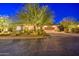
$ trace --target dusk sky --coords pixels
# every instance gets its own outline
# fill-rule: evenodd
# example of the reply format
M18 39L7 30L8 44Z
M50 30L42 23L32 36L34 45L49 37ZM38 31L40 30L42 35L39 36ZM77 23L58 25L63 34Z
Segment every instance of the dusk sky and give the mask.
M61 22L59 21L61 20L65 17L73 17L77 19L78 21L79 19L79 4L71 4L73 3L70 4L66 3L68 4L63 3L62 5L62 3L58 4L57 2L57 4L53 3L49 4L51 3L47 4L44 5L48 5L48 7L53 13L54 11L55 16L54 20L56 20L53 22L57 23ZM19 3L21 4L17 3L19 4L15 3L17 4L13 3L8 4L10 3L3 3L5 4L0 4L0 15L8 15L12 17L12 16L15 17L17 13L21 10L22 7L23 9L23 4ZM40 4L43 5L45 4Z

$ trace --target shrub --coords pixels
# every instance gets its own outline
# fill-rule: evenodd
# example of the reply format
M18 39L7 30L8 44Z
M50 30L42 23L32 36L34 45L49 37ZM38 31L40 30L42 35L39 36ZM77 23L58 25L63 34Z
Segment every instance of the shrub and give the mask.
M72 28L72 32L75 33L79 33L79 28L78 27L73 29Z
M64 27L62 26L57 27L59 28L59 31L64 31Z
M64 32L69 33L69 29L65 28L64 31Z
M37 29L39 30L36 30L32 32L31 33L32 36L42 36L46 35L45 31L41 29Z

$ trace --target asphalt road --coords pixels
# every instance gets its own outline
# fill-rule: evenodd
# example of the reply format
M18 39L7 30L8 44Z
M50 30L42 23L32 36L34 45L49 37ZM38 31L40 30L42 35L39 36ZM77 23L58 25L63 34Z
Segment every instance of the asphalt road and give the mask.
M38 39L32 39L18 40L0 40L0 55L3 56L79 56L79 34L73 34L59 33L53 33L49 35L51 36L45 39L40 39L42 38Z

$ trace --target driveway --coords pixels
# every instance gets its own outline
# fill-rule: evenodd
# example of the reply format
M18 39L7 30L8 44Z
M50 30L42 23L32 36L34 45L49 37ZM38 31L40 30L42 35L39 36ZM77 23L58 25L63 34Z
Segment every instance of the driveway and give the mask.
M71 55L76 56L74 55L79 56L79 34L73 34L59 33L50 33L50 37L43 39L39 38L41 39L32 39L18 40L20 39L16 40L9 40L11 39L7 40L0 40L0 55L5 56L3 55L8 56L8 55L11 56L29 56L27 55L32 56L34 55L35 56L39 55L37 56L73 56Z

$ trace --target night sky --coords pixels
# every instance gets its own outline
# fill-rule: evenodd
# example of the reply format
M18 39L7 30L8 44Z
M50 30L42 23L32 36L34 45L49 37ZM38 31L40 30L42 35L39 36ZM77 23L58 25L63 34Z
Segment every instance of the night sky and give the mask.
M54 23L58 23L65 17L73 17L77 19L78 22L79 20L79 4L75 4L71 3L72 4L64 3L58 3L60 4L56 3L58 4L54 3L49 4L51 3L48 4L48 3L44 4L39 4L42 5L48 5L49 10L53 13L54 13L55 16L54 21L55 19ZM7 15L11 17L15 17L17 13L21 10L21 7L22 9L24 4L18 3L6 3L2 4L4 3L0 4L0 15Z

